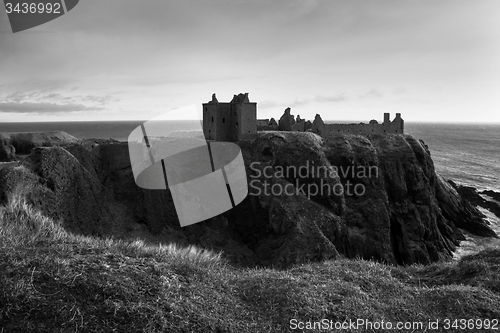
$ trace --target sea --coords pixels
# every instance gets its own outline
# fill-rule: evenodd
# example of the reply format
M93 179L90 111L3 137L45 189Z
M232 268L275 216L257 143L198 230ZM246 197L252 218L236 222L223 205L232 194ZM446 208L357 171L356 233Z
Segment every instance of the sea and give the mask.
M421 123L405 122L405 133L413 135L416 139L422 139L429 148L437 172L446 179L450 179L459 184L471 186L481 191L486 190L500 191L500 123L493 124L469 123ZM92 138L107 139L111 138L121 141L127 141L128 137L132 130L141 125L144 121L90 121L88 122L14 122L0 123L0 133L7 132L31 132L64 131L80 139ZM500 247L500 240L493 240L489 238L482 238L467 234L467 241L462 242L454 257L460 257L488 247ZM201 130L201 125L199 121L170 121L168 131L186 131ZM485 214L493 229L500 235L500 219L484 209L479 209Z
M411 134L416 138L423 140L428 146L437 172L446 179L452 179L455 183L474 187L479 191L490 190L500 193L500 123L491 124L435 123L405 123L405 133ZM479 237L463 231L467 241L462 241L453 257L457 259L465 255L472 254L487 248L500 248L500 239L494 239L487 237ZM478 209L484 214L492 229L500 236L500 219L489 211L480 207ZM495 201L490 197L482 195L486 200Z

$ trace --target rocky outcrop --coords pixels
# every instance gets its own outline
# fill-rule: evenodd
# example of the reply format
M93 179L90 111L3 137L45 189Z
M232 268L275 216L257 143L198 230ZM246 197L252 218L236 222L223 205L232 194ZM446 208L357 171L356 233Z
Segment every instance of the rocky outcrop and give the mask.
M38 147L43 147L62 146L78 142L78 139L72 136L65 132L61 131L55 132L30 132L8 133L2 134L7 140L9 145L14 146L18 154L29 154L33 148Z
M458 193L462 199L470 204L484 208L490 211L500 219L500 193L490 190L485 190L478 193L478 192L475 188L467 186L455 184L453 181L449 180L448 182ZM493 199L486 199L482 196ZM475 232L476 234L480 234L479 232Z
M81 233L115 237L137 235L158 242L190 243L221 251L234 263L244 265L259 265L283 267L298 263L334 258L340 254L402 264L427 263L450 257L455 248L463 238L461 228L480 235L495 236L479 212L435 173L433 162L425 144L408 135L373 135L369 136L339 135L324 139L311 132L269 132L258 133L254 139L239 142L245 162L250 195L235 208L212 219L183 228L179 224L170 192L166 190L146 190L136 187L130 165L127 144L108 141L88 141L63 147L35 148L20 166L0 169L0 201L19 186L24 187L30 201L50 216L60 219L68 229Z
M3 178L14 179L19 176L21 180L16 185L21 186L30 202L43 210L46 215L63 222L65 227L74 232L86 234L99 234L107 221L107 217L100 208L103 202L100 197L102 190L102 184L71 154L63 148L55 147L48 148L34 148L31 153L23 162L21 167L17 169L17 175L6 173Z
M15 155L16 151L15 147L10 144L8 139L9 138L1 134L0 135L0 162L6 162L10 161L15 160Z
M500 202L500 193L490 190L484 190L480 193L486 195L490 197L494 200L498 202Z
M350 182L352 189L358 187L358 191L346 196L347 213L344 218L350 233L350 245L347 249L347 256L358 256L402 264L417 263L428 263L450 256L455 247L464 237L453 221L447 219L443 214L440 207L444 198L437 196L441 181L435 173L432 160L420 142L408 135L374 135L367 138L363 136L337 136L326 141L329 160L341 170L341 180L346 187ZM453 206L458 215L466 209L462 206ZM475 219L469 223L478 223Z
M258 135L257 139L250 142L240 142L246 166L249 183L249 197L228 214L229 225L233 231L254 253L255 261L260 264L283 267L293 263L312 261L337 256L339 252L343 252L347 239L347 231L341 217L345 207L344 199L341 195L318 189L340 185L340 180L337 176L331 177L325 169L321 168L329 165L323 150L321 138L311 133L266 132Z
M482 213L478 213L477 209L464 197L460 196L454 188L450 184L440 177L439 176L440 181L437 187L437 197L439 198L440 206L444 216L448 219L454 221L454 224L458 227L466 230L476 235L480 236L495 237L496 235L483 220L484 215Z

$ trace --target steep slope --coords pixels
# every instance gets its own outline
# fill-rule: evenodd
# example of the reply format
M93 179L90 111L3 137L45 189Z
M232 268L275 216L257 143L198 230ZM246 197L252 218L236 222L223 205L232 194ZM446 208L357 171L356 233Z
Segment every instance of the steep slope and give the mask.
M463 236L459 227L482 236L495 236L478 211L435 173L433 163L425 144L408 135L380 135L368 136L341 135L325 140L313 133L283 132L261 132L253 139L239 142L245 160L250 194L242 203L228 212L207 221L183 228L179 226L170 191L144 190L135 185L130 165L127 144L102 141L87 141L62 147L34 148L21 167L8 167L0 170L0 200L6 200L8 193L23 186L30 202L50 216L62 220L64 226L78 233L120 237L140 236L152 241L165 243L173 241L222 251L235 264L285 267L293 264L335 258L340 254L402 264L427 263L450 257Z
M61 146L79 142L77 138L63 131L56 131L52 132L26 132L6 133L2 134L6 137L8 144L13 146L18 154L29 154L32 149L36 147L42 147Z

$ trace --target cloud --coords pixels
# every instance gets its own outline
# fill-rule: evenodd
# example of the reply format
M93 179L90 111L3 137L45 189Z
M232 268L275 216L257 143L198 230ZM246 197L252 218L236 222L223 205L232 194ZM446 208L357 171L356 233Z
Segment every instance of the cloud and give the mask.
M4 102L0 104L0 113L10 113L45 114L50 114L68 112L95 111L104 109L101 107L91 107L80 104L65 104L43 103L36 103L24 102L20 103L10 102Z
M68 108L72 108L78 111L85 110L81 107L85 107L89 110L101 109L100 108L91 106L103 106L111 102L116 102L121 100L110 95L96 95L88 94L83 96L73 95L67 96L66 94L54 91L51 89L42 89L44 90L22 91L16 91L7 95L2 101L5 108L6 107L22 110L27 110L31 109L31 105L35 108L39 107L43 110L47 110L48 106L53 107L58 110L64 111ZM26 111L15 111L18 112L28 112Z
M347 101L349 99L345 93L335 95L317 95L312 97L298 98L291 102L281 102L273 100L265 100L258 103L258 107L263 109L277 107L283 107L284 110L288 106L300 106L309 104L314 103L335 103Z
M399 95L408 93L408 89L407 88L403 86L399 86L394 88L392 93L394 94L392 95Z
M57 93L49 93L51 94L47 94L47 95L43 97L46 98L57 98L61 97L61 94Z
M348 99L345 93L341 93L333 96L328 96L320 95L315 97L314 100L316 102L322 103L339 102L347 101Z
M28 92L23 92L17 91L15 92L10 94L5 97L5 98L7 101L11 101L17 103L18 103L24 100L38 97L40 94L41 93L37 91L26 93Z
M102 105L106 104L111 101L119 101L120 99L112 97L111 95L101 96L91 95L87 95L81 98L83 99L81 100L93 102L98 104Z
M383 93L379 90L375 88L371 88L367 93L362 96L362 98L379 98L383 97Z
M259 102L258 103L258 107L263 109L276 107L280 107L285 105L285 103L277 102L279 101L268 100L264 100Z
M0 102L23 103L48 103L105 107L102 117L121 117L159 109L156 105L181 105L203 93L200 103L213 92L237 93L241 86L252 95L259 93L259 109L282 110L289 106L311 107L315 112L337 106L346 111L365 112L357 110L392 110L394 99L424 94L430 99L444 100L443 93L449 94L449 111L456 108L499 109L494 93L499 86L499 46L498 41L500 1L469 2L448 0L428 3L397 1L378 2L302 0L237 0L149 1L147 7L140 1L111 0L80 2L77 9L57 20L21 34L0 34ZM427 86L431 82L443 84L443 92ZM33 34L40 29L57 31L57 34ZM60 113L61 118L79 118L79 114L69 113L67 117ZM107 96L123 98L118 104ZM398 86L412 88L405 92L398 90ZM334 95L347 90L347 95ZM28 121L37 117L25 116ZM64 96L50 96L57 92Z
M51 92L52 88L47 88L45 89L41 89L29 91L16 91L12 93L7 95L5 98L6 101L18 103L23 102L28 102L31 100L38 100L60 98L62 97L60 93Z
M343 102L348 100L348 96L344 93L340 93L342 94L332 95L331 96L325 95L317 95L313 97L308 98L296 99L292 104L296 106L308 104L313 103L330 103Z

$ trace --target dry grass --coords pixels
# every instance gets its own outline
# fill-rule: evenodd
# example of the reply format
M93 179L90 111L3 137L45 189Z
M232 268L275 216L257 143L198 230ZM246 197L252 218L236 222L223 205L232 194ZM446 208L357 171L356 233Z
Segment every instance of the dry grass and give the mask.
M225 263L220 254L193 247L184 248L173 245L155 247L147 246L140 240L130 242L79 236L68 233L52 220L45 217L28 205L20 194L11 197L8 204L0 210L0 332L105 332L290 332L290 320L294 318L302 321L326 319L336 321L355 320L359 318L390 321L423 321L448 318L500 318L499 271L499 251L486 252L456 262L404 268L385 265L370 261L344 259L294 267L286 270L260 269L237 269ZM375 330L354 330L358 332Z

